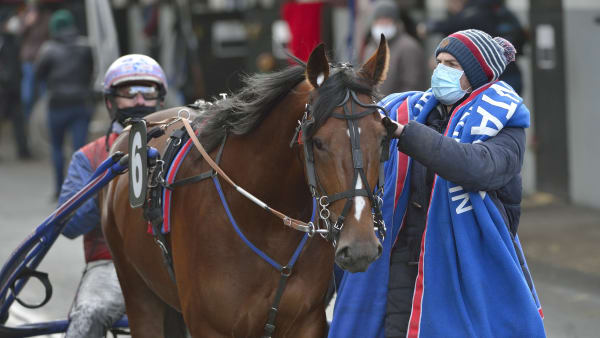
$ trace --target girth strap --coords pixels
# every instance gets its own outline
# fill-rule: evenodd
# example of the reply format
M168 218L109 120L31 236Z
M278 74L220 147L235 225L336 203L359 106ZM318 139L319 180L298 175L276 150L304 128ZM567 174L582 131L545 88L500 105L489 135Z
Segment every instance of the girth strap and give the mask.
M144 217L150 224L154 237L155 242L161 250L163 258L163 262L166 267L170 277L175 282L175 274L174 272L170 244L162 230L163 221L162 204L162 191L164 180L168 167L185 142L188 136L185 132L180 129L172 132L168 140L162 159L155 165L150 178L150 189L148 199L144 205Z
M195 183L215 175L214 170L180 180L173 183L169 184L165 178L170 167L174 159L190 137L184 128L174 131L169 138L164 152L164 156L160 164L162 166L154 170L150 181L152 186L149 192L149 197L144 206L144 218L150 222L155 242L161 250L163 257L163 261L172 280L176 282L170 244L162 230L164 219L162 207L164 203L171 203L162 199L162 193L163 189L173 190L177 187L187 184ZM220 162L227 137L226 133L220 146L216 159L217 164Z

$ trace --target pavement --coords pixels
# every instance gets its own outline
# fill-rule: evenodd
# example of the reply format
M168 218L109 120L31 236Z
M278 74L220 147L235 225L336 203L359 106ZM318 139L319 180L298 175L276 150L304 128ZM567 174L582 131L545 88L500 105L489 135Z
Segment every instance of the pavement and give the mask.
M554 201L549 203L525 205L518 232L540 299L545 317L544 321L548 337L600 337L600 211Z
M519 234L545 314L545 325L548 337L564 338L600 337L600 211L565 203L543 194L536 194L525 198L519 230ZM34 159L22 162L16 159L10 127L7 123L0 121L0 232L0 264L4 263L13 249L57 206L52 199L52 169L48 157L47 133L40 117L34 117L31 124ZM81 240L70 240L61 236L41 265L42 271L48 272L54 287L54 295L49 304L37 311L18 311L23 321L35 321L65 318L84 266ZM38 285L38 289L24 290L24 296L33 297L41 292Z

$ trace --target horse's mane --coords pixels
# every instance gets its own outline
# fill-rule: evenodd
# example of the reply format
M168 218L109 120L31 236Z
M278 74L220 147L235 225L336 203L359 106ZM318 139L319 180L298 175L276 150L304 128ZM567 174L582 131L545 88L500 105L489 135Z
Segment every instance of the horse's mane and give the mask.
M217 100L212 104L206 105L194 122L194 128L199 130L200 139L207 151L212 151L221 141L226 133L241 135L247 134L256 128L279 101L299 83L305 79L305 65L290 66L278 72L268 73L260 73L243 77L243 88L236 94L224 100ZM318 88L318 95L312 105L312 114L315 122L308 131L307 137L311 137L327 119L336 107L344 98L348 89L371 96L373 95L373 88L356 74L352 67L346 65L341 67L332 67L332 73L322 86Z
M194 127L200 130L200 139L208 152L213 149L220 143L227 132L238 135L243 135L248 133L258 126L267 115L270 110L290 91L299 83L305 79L305 66L291 66L277 72L269 73L260 73L243 77L243 88L236 94L224 100L217 100L211 105L207 105L205 110L194 120Z

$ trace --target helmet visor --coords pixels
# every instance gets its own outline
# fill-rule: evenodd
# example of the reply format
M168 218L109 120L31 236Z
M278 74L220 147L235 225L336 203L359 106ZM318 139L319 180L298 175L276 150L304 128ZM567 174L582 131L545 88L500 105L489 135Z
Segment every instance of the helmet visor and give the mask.
M156 86L134 85L130 86L121 86L116 88L114 96L119 97L133 99L131 98L135 98L138 93L142 95L145 100L155 100L160 97L160 93Z

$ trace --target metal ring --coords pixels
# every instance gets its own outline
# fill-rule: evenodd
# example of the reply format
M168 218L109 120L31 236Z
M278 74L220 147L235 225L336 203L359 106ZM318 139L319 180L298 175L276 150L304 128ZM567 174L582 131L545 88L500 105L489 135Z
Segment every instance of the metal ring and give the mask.
M177 117L181 119L183 118L182 112L183 112L187 113L187 117L184 117L189 121L191 114L189 110L185 108L182 109L177 112Z
M321 196L319 199L319 203L321 207L325 208L325 207L329 206L328 196L324 195L326 196Z
M281 275L283 276L288 277L290 276L292 272L291 268L286 266L282 266L281 271Z
M313 222L309 222L308 225L308 229L307 233L309 237L313 237L314 233L316 232L314 223Z
M319 214L321 219L326 220L328 220L330 216L330 211L328 209L324 208L320 210Z

